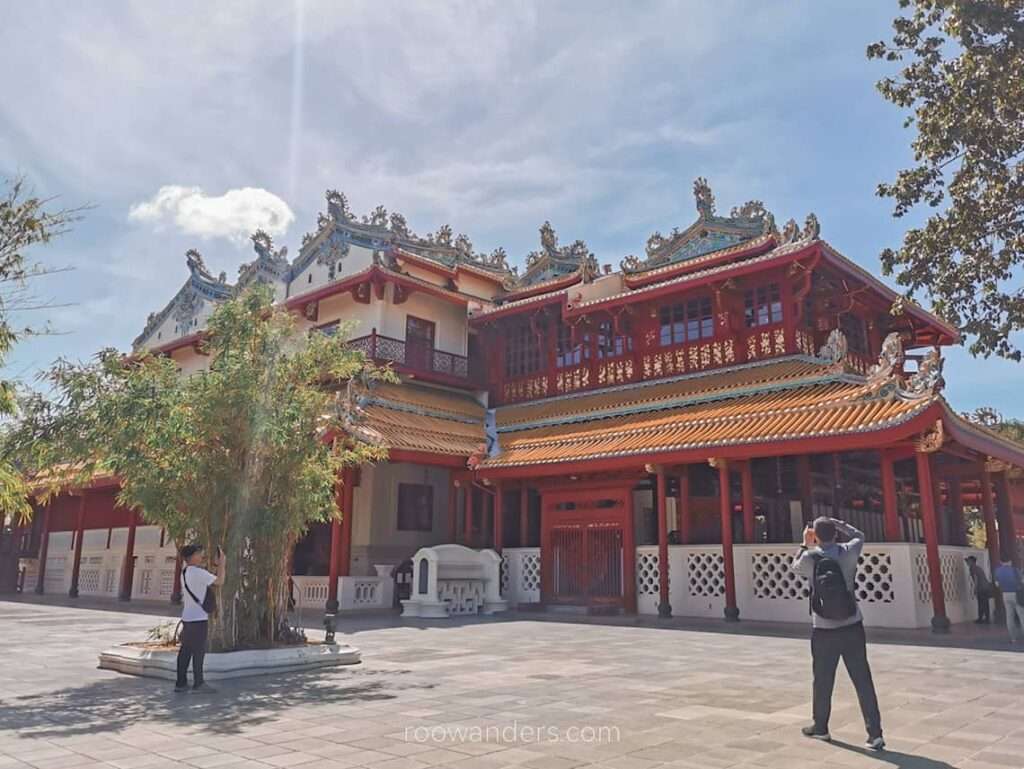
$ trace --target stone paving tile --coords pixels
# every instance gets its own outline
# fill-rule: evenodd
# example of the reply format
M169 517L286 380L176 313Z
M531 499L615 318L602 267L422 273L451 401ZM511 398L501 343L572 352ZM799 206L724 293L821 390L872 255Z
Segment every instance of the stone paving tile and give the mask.
M19 663L0 674L0 768L69 769L101 764L108 769L137 769L293 766L329 769L533 769L782 768L946 769L1024 766L1024 656L1005 650L872 644L870 652L891 751L880 757L862 751L863 727L852 688L842 671L837 681L832 731L845 745L810 743L797 734L809 711L809 664L806 636L757 635L758 625L746 624L752 634L608 622L557 622L520 616L511 621L459 621L403 625L395 620L352 620L348 640L364 650L363 665L310 675L223 682L211 698L172 697L166 683L134 679L95 669L95 655L102 647L139 637L154 621L135 606L126 612L0 601L0 654ZM570 729L614 726L615 739L597 743L565 739ZM52 644L42 647L32 641L43 621ZM523 728L554 729L557 740L523 732Z

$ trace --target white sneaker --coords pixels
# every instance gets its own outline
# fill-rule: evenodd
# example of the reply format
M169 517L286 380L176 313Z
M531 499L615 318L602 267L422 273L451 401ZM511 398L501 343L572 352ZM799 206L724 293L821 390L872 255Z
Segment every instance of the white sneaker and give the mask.
M865 743L865 747L874 751L881 751L885 749L885 742L883 736L879 736L874 738L869 738Z

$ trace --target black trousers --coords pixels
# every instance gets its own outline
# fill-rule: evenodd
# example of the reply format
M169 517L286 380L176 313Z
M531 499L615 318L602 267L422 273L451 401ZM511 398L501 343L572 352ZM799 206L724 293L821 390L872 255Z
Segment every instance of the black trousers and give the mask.
M831 702L839 659L842 658L856 691L869 739L881 736L882 732L879 708L867 656L865 631L862 622L837 629L813 629L811 639L813 663L813 720L818 731L827 732L831 711Z
M988 593L982 593L980 592L976 594L978 610L978 620L984 622L990 622L990 603L991 595Z
M187 673L190 661L192 665L194 685L199 687L203 682L203 664L207 645L208 621L190 621L182 623L182 630L180 640L180 648L177 658L177 687L184 687L188 685Z

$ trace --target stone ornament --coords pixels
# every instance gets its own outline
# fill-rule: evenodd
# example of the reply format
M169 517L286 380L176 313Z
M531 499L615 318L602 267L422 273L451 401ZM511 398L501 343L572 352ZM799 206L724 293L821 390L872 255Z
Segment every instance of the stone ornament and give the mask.
M941 449L945 441L945 436L943 423L941 419L938 419L931 428L921 434L917 442L917 451L924 453L934 453Z
M846 336L840 329L836 328L831 331L825 343L820 349L817 356L834 364L843 362L846 358L848 353L848 342Z
M918 369L908 380L906 391L911 395L922 397L934 395L944 387L944 380L942 374L944 362L938 350L933 348L924 356L918 365Z
M699 177L694 181L693 188L697 211L701 219L707 219L711 217L715 214L715 198L705 177Z
M899 376L902 372L904 357L902 338L898 332L889 333L883 342L878 362L869 369L867 377L869 382L874 383L884 382Z

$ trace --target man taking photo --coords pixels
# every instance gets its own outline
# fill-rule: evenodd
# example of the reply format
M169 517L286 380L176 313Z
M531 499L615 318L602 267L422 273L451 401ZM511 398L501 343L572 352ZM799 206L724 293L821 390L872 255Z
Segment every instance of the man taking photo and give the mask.
M225 567L225 556L221 548L217 548L218 559L211 572L202 567L203 549L201 545L185 545L180 552L184 566L181 575L183 604L180 648L177 659L177 677L175 692L189 692L187 672L191 661L193 672L193 693L208 693L215 691L204 682L203 665L207 645L209 616L215 605L212 586L221 584L223 571Z
M836 670L841 656L855 688L867 731L866 747L873 750L884 750L879 708L867 657L863 617L857 604L854 591L858 561L864 542L864 534L853 526L832 518L820 517L803 532L803 543L791 566L793 571L809 579L811 587L811 607L812 625L811 644L813 664L813 724L802 729L804 736L825 741L831 740L828 728ZM844 535L845 542L837 543L837 533Z

